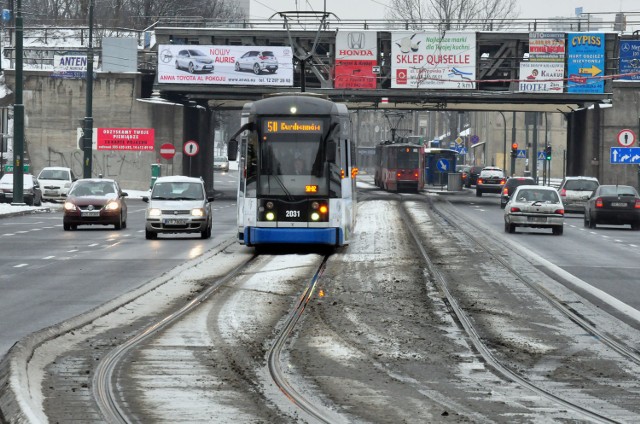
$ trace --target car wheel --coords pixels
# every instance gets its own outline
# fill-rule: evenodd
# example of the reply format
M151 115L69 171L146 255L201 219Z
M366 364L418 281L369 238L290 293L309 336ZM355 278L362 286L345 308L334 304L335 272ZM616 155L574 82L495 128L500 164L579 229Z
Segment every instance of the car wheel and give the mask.
M589 228L589 222L587 216L588 216L586 212L584 215L583 221L584 225L585 228Z
M236 62L235 65L235 71L238 71L236 72L240 71L240 66L239 62Z
M476 191L476 195L477 197L481 197L482 196L482 192L477 190Z
M34 198L32 197L30 198L24 197L24 200L26 204L30 206L34 206Z
M194 67L193 63L189 63L189 64L188 68L189 72L193 74L194 72Z
M508 232L512 234L516 232L516 225L514 224L509 224L508 228Z
M562 235L563 233L563 227L553 227L552 230L552 234L555 235Z
M201 233L201 238L203 239L207 239L211 237L211 229L212 228L208 227L203 231Z
M261 72L259 64L256 63L253 68L254 74L259 75Z
M509 225L505 220L504 227L504 231L508 233L509 231Z
M636 222L631 224L631 229L635 231L640 231L640 222Z
M66 231L70 231L71 229L71 225L66 223L63 223L63 230Z
M593 217L589 216L589 228L591 229L595 229L596 227L596 223L593 219Z
M502 201L500 205L501 209L505 209L506 205L506 203L502 203Z
M119 217L119 221L115 224L114 225L115 230L120 230L124 227L122 226L123 224L122 216L120 213Z
M41 206L42 204L42 198L40 197L39 199L38 197L36 201L34 201L34 205L37 206Z
M146 230L145 231L145 237L148 241L149 240L157 239L158 235L157 233Z

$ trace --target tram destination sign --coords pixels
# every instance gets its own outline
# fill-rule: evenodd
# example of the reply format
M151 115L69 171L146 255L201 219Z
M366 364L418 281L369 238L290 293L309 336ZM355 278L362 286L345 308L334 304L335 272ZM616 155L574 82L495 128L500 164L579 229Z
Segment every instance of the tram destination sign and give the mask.
M263 122L263 133L322 133L323 129L322 120L304 119L278 119L274 118L272 119L265 119Z

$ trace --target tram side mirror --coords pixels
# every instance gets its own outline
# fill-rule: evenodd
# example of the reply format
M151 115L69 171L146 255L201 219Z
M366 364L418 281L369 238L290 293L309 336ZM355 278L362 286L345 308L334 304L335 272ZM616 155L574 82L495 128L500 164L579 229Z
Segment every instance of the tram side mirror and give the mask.
M326 158L327 162L331 163L335 163L336 161L337 144L334 142L328 142L326 148Z
M236 161L237 158L238 142L236 139L233 139L228 141L227 154L229 162L230 161Z

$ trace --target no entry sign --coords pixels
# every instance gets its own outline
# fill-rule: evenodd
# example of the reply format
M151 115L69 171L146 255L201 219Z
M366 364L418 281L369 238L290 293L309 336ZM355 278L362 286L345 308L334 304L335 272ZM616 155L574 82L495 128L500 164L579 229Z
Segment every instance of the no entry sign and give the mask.
M165 159L171 159L175 156L176 151L175 147L171 144L169 143L165 143L161 145L160 152L161 157Z

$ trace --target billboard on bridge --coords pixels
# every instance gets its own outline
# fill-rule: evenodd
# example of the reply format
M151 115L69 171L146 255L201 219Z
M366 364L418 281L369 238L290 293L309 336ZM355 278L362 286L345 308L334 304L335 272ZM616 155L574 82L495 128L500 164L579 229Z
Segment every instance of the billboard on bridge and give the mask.
M158 83L185 84L241 85L282 86L293 86L293 55L290 47L276 46L241 46L207 45L158 45L158 69L157 73Z
M453 89L476 89L476 34L472 32L464 32L448 31L443 34L438 32L408 31L391 31L392 62L391 88Z
M568 93L604 93L604 79L602 78L605 74L605 34L601 33L568 33L568 50L567 67L569 76L568 83Z
M373 71L377 64L377 31L357 31L345 30L347 31L337 31L336 38L335 73L334 88L357 89L376 89L377 83L377 74Z

